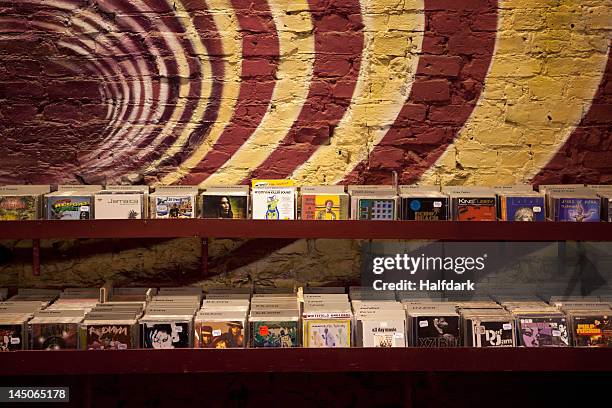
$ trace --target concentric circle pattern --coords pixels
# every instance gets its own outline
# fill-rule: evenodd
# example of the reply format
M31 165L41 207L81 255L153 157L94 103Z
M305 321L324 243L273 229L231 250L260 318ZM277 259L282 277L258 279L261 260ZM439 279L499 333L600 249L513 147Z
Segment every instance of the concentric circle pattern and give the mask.
M529 182L612 182L612 88L609 52L612 29L612 5L608 2L519 0L0 0L0 183L108 183L124 181L153 184L202 184L243 183L254 177L291 177L304 184L387 183L395 171L403 182L474 184Z

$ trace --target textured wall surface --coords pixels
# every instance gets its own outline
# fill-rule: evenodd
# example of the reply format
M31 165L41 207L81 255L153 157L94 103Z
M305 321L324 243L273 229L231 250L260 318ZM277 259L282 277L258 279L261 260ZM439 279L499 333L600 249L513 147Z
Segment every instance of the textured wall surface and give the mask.
M484 184L522 182L612 182L612 63L609 58L612 23L612 0L63 0L0 0L0 183L99 183L197 184L242 183L253 177L292 177L300 183L387 182L396 170L402 183ZM191 240L137 244L97 243L46 243L44 270L53 269L55 284L81 278L87 283L131 273L161 278L173 271L180 274L198 266L199 246ZM298 242L266 258L284 243L230 243L221 240L211 248L218 272L234 271L233 279L273 280L280 269L282 280L328 267L333 256L341 278L358 270L354 260L359 243L332 243L323 247L341 249L323 256L315 243ZM8 242L2 280L27 277L27 243ZM238 265L224 254L238 252L245 263Z

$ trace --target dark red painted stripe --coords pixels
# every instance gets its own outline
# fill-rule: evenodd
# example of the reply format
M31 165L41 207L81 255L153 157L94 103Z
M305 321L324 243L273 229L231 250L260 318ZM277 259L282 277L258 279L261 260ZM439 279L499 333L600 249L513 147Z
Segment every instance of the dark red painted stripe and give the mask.
M609 55L603 76L590 108L577 127L552 159L532 180L533 184L577 183L598 184L612 184L612 55Z
M225 129L209 153L192 169L190 174L181 180L180 184L198 184L211 175L230 159L233 154L244 144L260 124L268 109L276 82L274 75L278 67L279 55L279 45L278 34L268 5L265 0L231 0L236 13L242 36L242 64L241 81L238 98L230 123Z
M256 169L252 173L249 178L285 178L306 161L316 151L319 146L329 141L334 129L345 114L350 104L358 78L364 44L363 25L359 0L337 0L330 2L322 0L309 0L314 31L315 51L315 60L313 66L313 73L308 96L297 119L277 149Z
M449 0L425 0L426 29L414 83L407 101L391 128L371 153L366 161L361 163L344 179L342 183L388 183L391 178L391 171L397 171L401 183L413 183L435 162L452 142L472 112L482 91L494 50L497 26L497 0L474 0L469 2Z

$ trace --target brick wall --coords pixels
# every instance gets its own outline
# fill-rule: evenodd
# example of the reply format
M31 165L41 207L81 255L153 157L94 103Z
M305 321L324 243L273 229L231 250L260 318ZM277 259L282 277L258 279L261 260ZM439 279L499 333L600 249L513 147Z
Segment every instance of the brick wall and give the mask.
M168 183L198 184L243 183L252 177L291 177L301 183L386 182L396 170L402 183L489 184L515 182L612 182L612 63L609 60L612 8L606 2L587 0L0 0L0 183ZM198 244L187 240L129 246L93 243L47 243L51 261L43 267L44 278L54 283L136 275L169 280L169 271L192 271L198 263ZM275 245L259 243L244 250L245 265L235 265L233 252L243 245L222 241L212 250L219 273L248 268L234 279L278 279L276 258L309 277L326 264L316 260L298 261L320 254L310 243L294 243L297 254L278 252L268 257ZM28 282L25 243L6 242L10 261L0 268L12 283L19 276ZM352 264L356 243L336 243L343 252L337 266L356 273L359 267ZM66 271L53 279L44 274L45 268Z

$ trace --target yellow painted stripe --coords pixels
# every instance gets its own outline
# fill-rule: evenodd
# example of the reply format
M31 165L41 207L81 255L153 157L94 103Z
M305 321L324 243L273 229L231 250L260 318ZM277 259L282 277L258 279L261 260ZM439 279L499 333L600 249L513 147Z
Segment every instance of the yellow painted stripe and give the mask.
M229 0L207 0L206 3L220 35L224 54L223 58L225 74L220 107L218 116L207 137L192 155L173 172L164 177L159 184L164 185L173 184L183 177L206 156L222 134L232 117L240 88L240 63L242 59L242 43L238 31L237 17Z
M279 38L280 58L277 74L278 79L273 93L271 103L260 125L242 147L214 174L202 183L202 185L239 183L248 176L250 171L258 166L275 150L279 143L286 135L297 118L307 97L311 80L315 53L314 37L312 33L312 22L308 11L303 11L297 14L288 14L286 10L310 10L306 0L273 0L269 2ZM310 35L296 35L296 33L311 33Z
M335 130L330 145L321 146L306 163L294 171L292 178L301 184L333 184L339 182L361 162L381 140L394 122L408 97L413 82L423 38L424 24L424 14L414 10L423 10L423 0L408 0L401 2L394 0L368 0L361 3L364 26L364 51L355 92L347 113ZM388 13L394 13L392 22Z
M612 14L612 7L597 7L597 12L592 13L593 8L583 6L587 1L563 2L563 6L555 6L545 0L507 0L501 2L496 50L483 92L476 108L454 142L428 171L420 179L420 183L459 183L489 185L499 183L512 183L529 182L552 158L564 144L589 108L602 77L608 57Z

